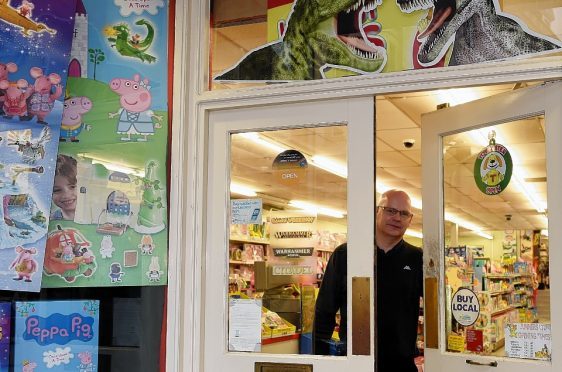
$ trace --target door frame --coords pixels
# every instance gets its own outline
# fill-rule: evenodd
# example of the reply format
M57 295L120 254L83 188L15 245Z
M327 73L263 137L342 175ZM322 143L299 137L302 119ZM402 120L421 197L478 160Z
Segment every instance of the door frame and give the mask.
M251 107L260 105L345 97L351 98L384 94L524 81L562 79L562 58L554 56L527 60L492 62L484 64L392 73L321 81L300 82L256 88L245 88L240 90L208 92L206 78L208 72L209 10L208 0L187 0L175 2L175 30L173 102L171 144L170 200L178 208L170 208L169 249L169 274L167 304L166 367L167 371L200 371L202 358L200 345L204 330L200 321L203 310L201 306L203 294L199 285L203 277L202 266L203 206L206 173L204 158L200 155L205 153L207 144L205 135L210 111L236 107Z
M447 370L472 371L481 366L467 366L468 360L486 364L497 362L496 372L518 372L519 370L558 371L562 369L562 357L553 354L552 363L525 359L453 353L446 351L445 318L445 282L444 263L445 243L444 238L443 137L448 135L543 114L545 115L545 136L547 177L548 181L547 187L549 231L549 245L556 247L562 242L562 233L556 227L562 223L562 202L556 191L562 189L562 176L557 160L562 159L562 149L558 141L562 136L562 81L512 91L422 115L422 164L422 187L424 234L424 266L426 270L426 278L435 277L438 281L438 347L424 349L426 369L431 372L446 371L441 367L446 366ZM550 290L551 314L562 313L562 285L553 285ZM562 336L562 322L551 316L551 330L556 346L556 340ZM560 252L553 249L550 253L550 268L560 266L562 259ZM562 273L558 270L551 270L551 283L560 283ZM545 368L537 370L537 365ZM430 267L435 268L429 272Z

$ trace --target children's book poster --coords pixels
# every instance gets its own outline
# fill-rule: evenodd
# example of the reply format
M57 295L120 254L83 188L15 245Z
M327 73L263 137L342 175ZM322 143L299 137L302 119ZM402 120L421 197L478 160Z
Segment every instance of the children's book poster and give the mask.
M0 302L0 372L8 372L10 363L10 343L11 321L11 302Z
M43 276L43 287L81 287L163 285L167 283L167 225L166 174L168 122L167 107L167 37L168 3L160 0L131 1L127 0L106 1L102 7L97 0L83 0L77 2L75 31L69 68L68 86L64 98L64 108L53 191L53 197Z
M61 371L94 372L98 371L99 309L99 300L78 300L74 301L57 301L15 302L14 362L14 371L30 372L37 371Z
M62 115L63 100L74 26L75 0L44 0L38 1L0 0L0 290L39 291L41 284L41 268L43 263L59 133Z

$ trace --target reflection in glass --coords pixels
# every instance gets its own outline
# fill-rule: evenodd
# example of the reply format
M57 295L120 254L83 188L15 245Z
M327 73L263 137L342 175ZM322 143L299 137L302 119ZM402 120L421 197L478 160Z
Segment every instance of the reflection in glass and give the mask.
M265 353L312 354L312 328L314 317L316 291L322 281L323 273L332 251L347 239L347 175L341 171L347 169L347 128L344 124L318 127L231 134L230 191L231 195L230 238L228 249L229 259L229 351L260 351ZM337 331L332 341L335 351L339 345ZM256 306L260 306L260 313L256 313Z
M531 359L550 360L551 347L550 338L548 238L545 137L544 116L539 116L443 137L444 175L445 250L446 342L448 351Z

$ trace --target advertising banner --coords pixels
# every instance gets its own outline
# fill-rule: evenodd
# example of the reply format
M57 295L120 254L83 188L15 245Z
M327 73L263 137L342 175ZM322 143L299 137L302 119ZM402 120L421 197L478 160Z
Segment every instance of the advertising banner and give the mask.
M63 94L66 87L66 78L74 24L75 0L44 0L40 2L5 0L0 2L0 290L39 291L41 284L41 268L43 264L58 142L63 106Z
M75 17L76 23L62 123L47 247L47 257L43 272L44 287L69 287L163 285L167 283L167 225L166 171L168 131L167 84L168 7L166 2L161 0L130 1L118 0L107 2L102 6L96 0L83 0L78 3Z
M525 57L561 51L562 42L554 37L537 32L516 16L502 9L499 0L436 1L432 0L364 0L317 1L297 0L268 0L267 27L268 43L251 50L234 65L214 77L214 81L286 81L318 79L438 67L454 66ZM539 24L541 30L554 34L547 23Z

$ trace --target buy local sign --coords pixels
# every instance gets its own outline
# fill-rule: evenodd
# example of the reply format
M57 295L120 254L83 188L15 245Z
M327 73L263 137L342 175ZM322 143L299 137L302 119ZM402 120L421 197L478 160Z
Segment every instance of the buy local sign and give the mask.
M475 323L479 316L480 312L480 305L477 297L475 293L471 290L464 288L460 288L454 295L452 301L452 314L455 320L460 324L464 326L469 326Z

